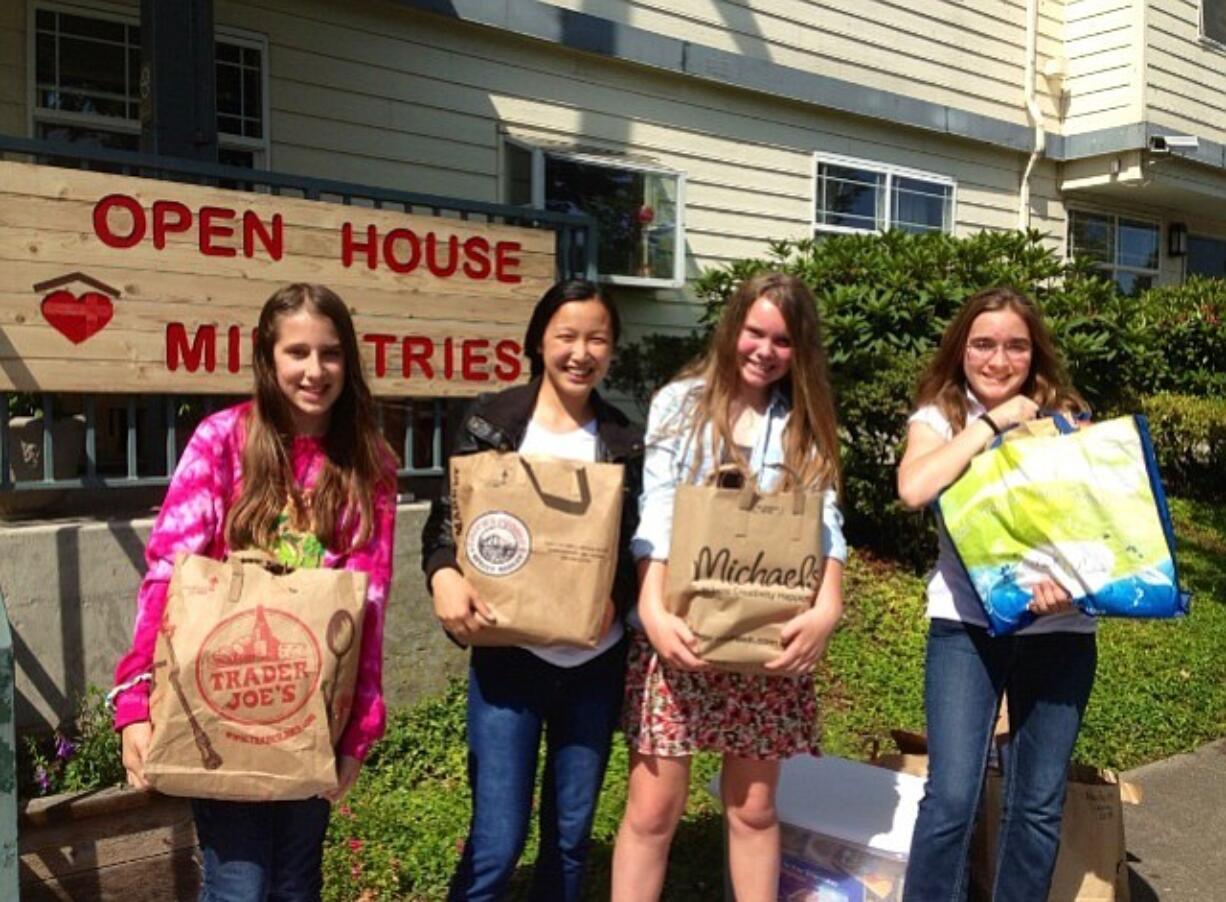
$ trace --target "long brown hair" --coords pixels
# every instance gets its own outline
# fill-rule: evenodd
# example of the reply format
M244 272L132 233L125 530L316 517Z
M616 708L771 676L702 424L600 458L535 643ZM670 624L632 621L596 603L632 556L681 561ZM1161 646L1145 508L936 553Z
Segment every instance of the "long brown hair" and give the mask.
M730 459L747 468L748 464L732 439L732 406L740 385L740 363L737 350L739 336L751 306L760 298L766 298L782 312L793 350L789 369L779 385L793 406L783 435L785 472L782 486L838 487L840 480L837 422L820 323L814 297L802 280L780 272L766 272L745 280L731 295L704 353L677 377L701 379L701 391L682 411L695 453L690 479L695 479L701 466L708 426L712 427L711 453L716 461Z
M1075 413L1089 410L1088 406L1072 386L1063 363L1035 302L1018 290L1007 286L998 286L981 291L967 299L962 308L946 328L938 348L919 380L916 399L916 408L935 404L957 432L965 427L968 413L967 395L968 385L963 365L967 340L973 324L980 314L1008 310L1019 316L1027 325L1032 347L1030 370L1019 392L1036 402L1041 409L1058 410Z
M226 519L226 540L230 548L269 548L275 540L276 520L288 504L297 526L308 525L326 547L339 553L364 544L373 532L373 497L376 488L391 478L387 461L393 456L378 429L372 396L364 376L354 327L348 308L334 292L319 284L297 283L282 287L267 300L259 318L253 358L254 401L246 418L242 488ZM340 340L344 359L344 382L339 397L331 409L328 429L322 439L325 460L308 500L295 482L290 453L294 432L290 402L278 385L273 351L281 318L305 310L330 319Z

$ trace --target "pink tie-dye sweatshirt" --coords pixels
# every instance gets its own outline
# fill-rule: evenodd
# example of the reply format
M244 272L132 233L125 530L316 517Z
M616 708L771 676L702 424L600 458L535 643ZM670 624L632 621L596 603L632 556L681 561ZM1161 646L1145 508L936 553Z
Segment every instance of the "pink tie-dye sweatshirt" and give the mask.
M251 405L247 402L211 415L200 423L186 448L169 487L146 548L147 571L138 594L133 644L116 666L115 685L121 685L151 670L156 638L163 614L175 557L178 552L202 554L221 560L227 552L223 529L228 505L236 498L240 485L245 416ZM384 732L386 715L382 692L382 639L385 608L390 580L396 509L394 488L383 488L375 494L373 534L364 545L342 555L327 551L322 566L367 572L369 579L358 676L351 718L339 744L338 753L362 759ZM312 486L324 459L319 438L298 437L293 442L291 462L299 486ZM115 729L149 717L149 682L139 682L118 695L115 704Z

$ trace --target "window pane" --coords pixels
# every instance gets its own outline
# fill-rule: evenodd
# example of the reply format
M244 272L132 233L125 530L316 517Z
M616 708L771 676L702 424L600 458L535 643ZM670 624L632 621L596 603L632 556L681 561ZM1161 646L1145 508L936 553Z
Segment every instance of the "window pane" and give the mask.
M237 64L241 62L241 49L238 45L217 41L215 44L215 60L218 62L229 62Z
M1202 6L1203 10L1203 24L1205 36L1226 45L1226 0L1203 0Z
M100 19L88 18L67 14L61 14L59 18L59 28L62 33L115 42L122 44L125 39L125 27L123 23Z
M242 70L243 114L249 117L260 117L262 113L261 82L260 71L248 68Z
M892 227L914 232L931 231L946 231L950 227L952 192L952 186L897 176L893 181L891 223Z
M217 118L217 127L219 132L232 135L240 136L243 134L242 127L242 120L238 117L222 115L219 114Z
M508 141L505 145L506 202L513 205L529 206L532 202L532 151Z
M1114 280L1120 291L1126 295L1135 295L1147 290L1153 286L1154 280L1153 276L1121 271L1116 271Z
M40 9L36 11L36 27L40 30L54 30L56 26L56 13L46 10Z
M242 65L259 70L261 67L261 55L260 50L249 47L242 47Z
M673 278L676 249L677 201L677 179L673 177L546 156L545 177L546 205L548 209L567 212L585 212L597 220L599 228L598 269L602 274L668 279Z
M1120 219L1119 224L1119 252L1117 264L1148 269L1157 269L1159 262L1159 227L1155 224Z
M249 118L243 118L243 133L246 137L255 138L262 138L262 125L259 119Z
M243 111L241 70L237 67L219 62L216 66L216 89L217 109L219 114L241 115Z
M1084 256L1103 263L1114 263L1115 236L1113 218L1075 211L1070 214L1070 231L1069 242L1071 255Z
M816 219L818 223L865 230L874 230L882 227L884 220L884 196L885 174L864 169L860 169L825 163L818 163L818 205Z
M59 42L61 84L65 87L124 95L126 88L126 55L122 45L100 43L76 38L62 37Z
M48 84L54 84L56 79L56 62L55 55L56 41L54 35L39 33L36 39L36 78L39 83Z
M1193 235L1188 235L1188 250L1186 271L1188 275L1199 275L1222 278L1226 278L1226 240Z

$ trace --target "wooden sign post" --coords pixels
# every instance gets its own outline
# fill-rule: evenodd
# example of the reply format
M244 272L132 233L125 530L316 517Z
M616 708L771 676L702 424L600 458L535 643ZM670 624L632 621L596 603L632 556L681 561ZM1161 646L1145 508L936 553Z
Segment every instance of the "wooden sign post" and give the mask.
M521 380L527 374L519 343L532 307L554 278L554 234L548 231L479 223L20 163L0 162L0 390L243 394L250 390L251 337L262 305L275 290L290 282L319 282L333 289L351 308L372 389L380 396L462 396Z

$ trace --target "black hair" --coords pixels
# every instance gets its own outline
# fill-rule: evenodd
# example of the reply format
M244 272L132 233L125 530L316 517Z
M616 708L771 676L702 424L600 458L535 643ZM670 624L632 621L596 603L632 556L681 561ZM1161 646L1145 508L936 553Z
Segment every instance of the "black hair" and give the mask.
M547 290L537 303L528 322L523 341L523 352L530 362L530 375L535 378L544 373L544 363L540 350L546 327L558 310L567 302L597 300L604 306L608 314L612 330L612 343L616 347L621 331L620 317L617 309L610 297L591 281L579 279L571 279L557 282Z

